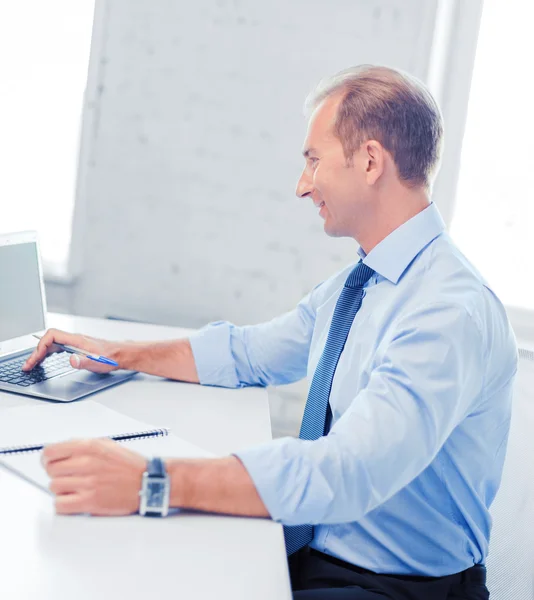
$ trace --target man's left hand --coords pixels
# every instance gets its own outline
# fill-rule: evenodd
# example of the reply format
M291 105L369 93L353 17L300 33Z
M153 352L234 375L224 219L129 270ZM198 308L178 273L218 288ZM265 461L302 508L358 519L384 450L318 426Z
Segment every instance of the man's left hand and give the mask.
M88 513L94 515L104 515L115 516L136 513L139 508L139 492L141 488L143 474L146 469L147 462L144 457L108 439L92 439L58 443L46 447L43 452L42 462L51 480L49 487L56 497L55 507L58 514L71 514Z

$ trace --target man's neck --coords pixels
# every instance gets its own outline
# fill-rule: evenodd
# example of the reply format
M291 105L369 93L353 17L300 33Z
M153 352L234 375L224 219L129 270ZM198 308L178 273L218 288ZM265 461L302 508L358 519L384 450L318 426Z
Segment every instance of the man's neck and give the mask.
M359 222L358 232L355 238L367 255L377 245L397 228L427 208L431 202L427 192L423 190L410 190L405 193L392 195L386 200L379 200L374 204L375 208L365 223Z

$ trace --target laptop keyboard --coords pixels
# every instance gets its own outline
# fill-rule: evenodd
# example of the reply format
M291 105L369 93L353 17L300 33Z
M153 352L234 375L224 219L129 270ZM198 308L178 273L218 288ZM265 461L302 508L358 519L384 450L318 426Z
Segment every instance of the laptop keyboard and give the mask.
M70 353L63 352L52 354L45 358L41 364L28 372L20 370L30 354L0 363L0 382L26 387L52 378L57 376L74 370L69 361Z

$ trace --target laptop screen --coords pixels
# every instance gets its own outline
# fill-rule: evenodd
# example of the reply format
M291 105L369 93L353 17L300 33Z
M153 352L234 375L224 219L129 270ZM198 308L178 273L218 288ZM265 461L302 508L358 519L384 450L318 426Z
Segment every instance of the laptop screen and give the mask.
M0 246L0 342L26 335L42 330L45 326L37 249L37 245L34 241L24 243Z

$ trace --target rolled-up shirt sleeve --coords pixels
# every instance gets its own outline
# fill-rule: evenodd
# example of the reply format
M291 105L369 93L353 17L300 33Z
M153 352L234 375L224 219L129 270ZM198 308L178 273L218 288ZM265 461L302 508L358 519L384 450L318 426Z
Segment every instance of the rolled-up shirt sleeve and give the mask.
M272 518L287 525L310 524L330 524L356 521L387 500L417 477L432 461L454 428L469 412L481 394L485 361L481 330L463 306L435 304L418 309L398 322L395 331L384 349L379 349L380 358L374 366L367 386L359 392L347 410L333 426L328 435L314 441L286 438L235 453L247 470Z
M200 383L204 385L209 385L236 388L254 385L261 386L287 384L306 377L307 364L315 322L317 295L322 282L300 301L296 308L266 323L250 326L237 326L229 322L223 321L212 322L189 337Z

